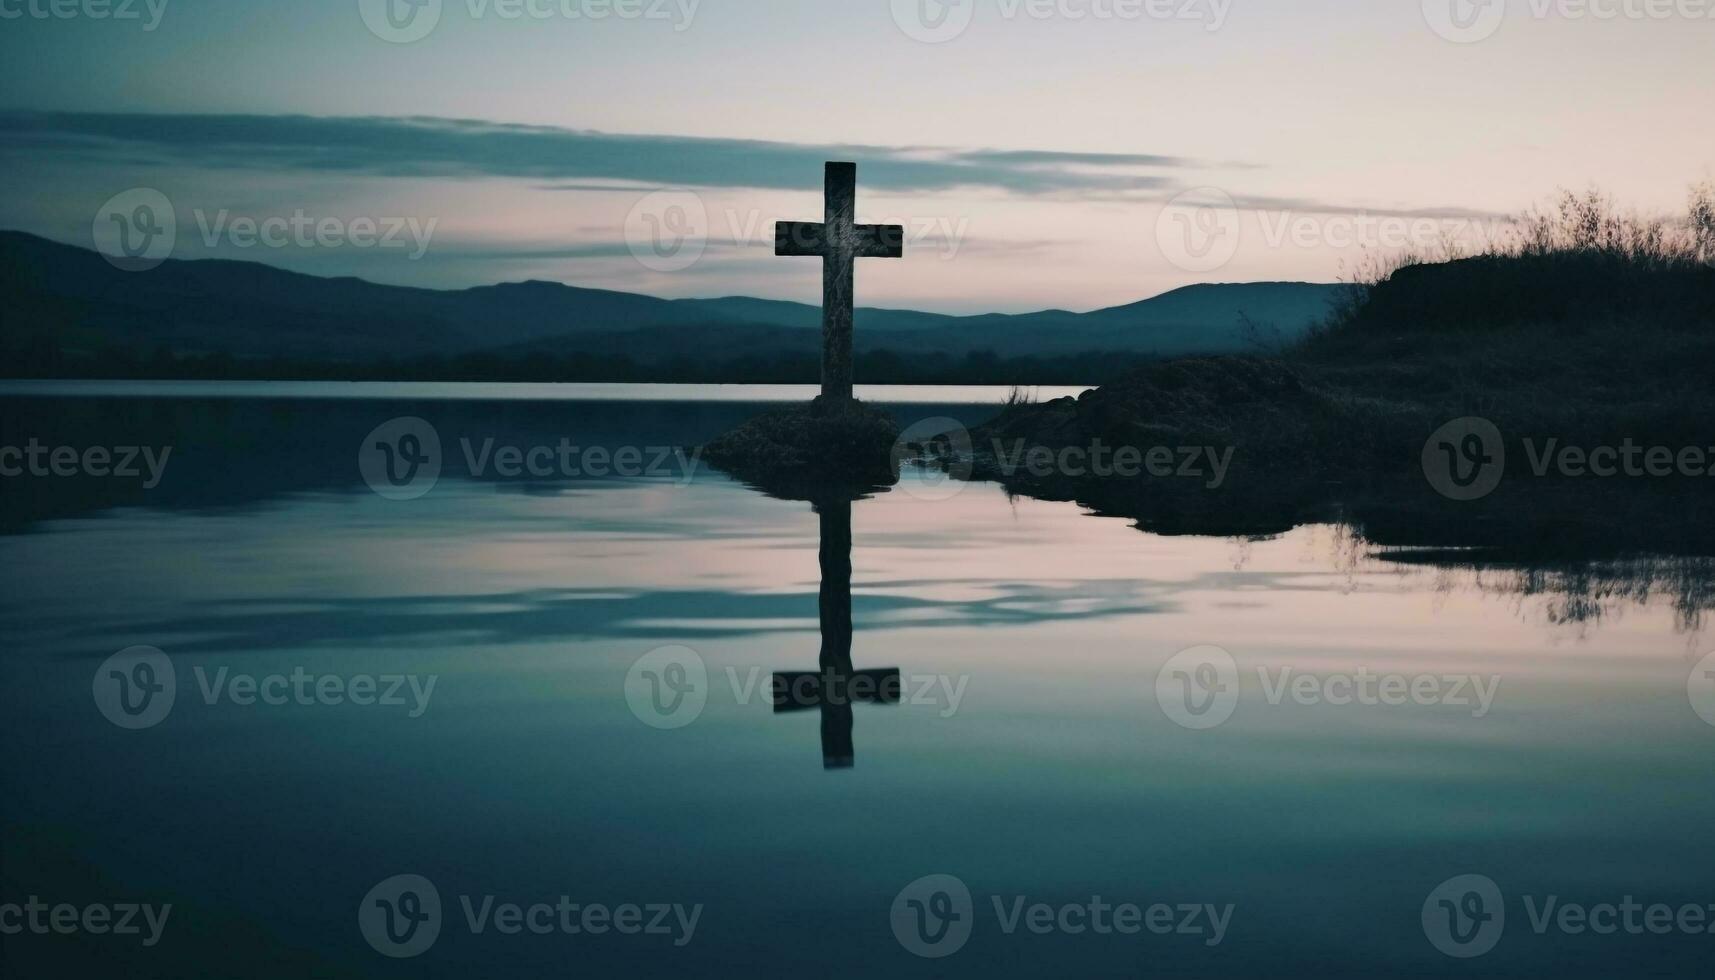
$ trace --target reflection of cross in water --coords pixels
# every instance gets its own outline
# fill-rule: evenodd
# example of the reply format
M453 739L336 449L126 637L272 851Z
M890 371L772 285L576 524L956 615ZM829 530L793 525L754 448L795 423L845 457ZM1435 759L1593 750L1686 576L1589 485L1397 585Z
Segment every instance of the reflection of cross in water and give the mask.
M904 227L893 225L859 225L855 223L856 164L829 161L825 167L825 211L823 223L778 222L776 226L776 256L821 257L824 261L822 395L831 407L849 402L852 397L852 336L854 267L856 258L902 258Z
M851 605L851 501L843 496L818 504L821 529L819 560L821 569L820 620L822 643L818 672L785 672L773 674L773 702L777 713L820 708L824 768L850 768L854 763L852 703L898 704L900 693L900 676L897 667L858 671L853 668L851 657L853 631Z

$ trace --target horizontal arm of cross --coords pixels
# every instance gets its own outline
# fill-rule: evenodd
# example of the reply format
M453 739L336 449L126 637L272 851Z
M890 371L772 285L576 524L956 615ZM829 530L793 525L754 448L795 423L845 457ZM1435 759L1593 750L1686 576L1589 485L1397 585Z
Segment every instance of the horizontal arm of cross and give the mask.
M783 222L776 223L775 252L776 256L817 257L832 257L844 251L856 258L903 258L904 227L897 225L853 225L848 240L830 243L826 224L809 222Z
M821 256L826 254L826 249L823 243L825 224L819 223L782 221L776 224L775 249L776 256Z

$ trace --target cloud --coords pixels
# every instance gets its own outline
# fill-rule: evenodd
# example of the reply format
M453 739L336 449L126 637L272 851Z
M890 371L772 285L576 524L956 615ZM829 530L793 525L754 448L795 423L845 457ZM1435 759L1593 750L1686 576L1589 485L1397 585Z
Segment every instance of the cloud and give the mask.
M1063 165L1111 166L1135 166L1177 168L1197 166L1197 162L1180 157L1140 154L1117 154L1034 151L979 150L956 153L956 159L970 164L1012 167L1033 167Z
M1460 220L1504 222L1513 217L1507 213L1454 206L1444 206L1421 208L1404 208L1396 206L1365 206L1344 202L1333 202L1310 198L1242 195L1233 197L1235 205L1241 209L1270 212L1288 212L1318 214L1359 214L1410 219Z
M524 260L567 260L617 258L629 258L635 253L625 241L596 241L582 244L562 246L546 245L542 246L471 242L436 248L434 254L437 259L453 261L491 261L510 262Z
M912 193L975 189L1022 195L1108 198L1158 192L1177 183L1165 175L1135 171L1180 169L1192 162L1167 155L802 144L739 139L613 134L582 130L424 117L315 117L296 115L127 114L0 112L0 133L8 147L82 158L139 160L222 169L281 169L394 177L515 178L554 181L625 181L647 186L819 190L824 160L859 160L865 185L878 191Z
M434 117L317 117L296 115L130 114L0 111L0 153L43 155L133 169L148 165L220 170L410 178L532 180L543 191L626 193L668 188L818 191L824 160L845 159L860 161L863 185L870 191L906 195L971 190L1047 200L1146 203L1167 200L1191 185L1208 184L1206 170L1247 171L1261 168L1247 163L1209 163L1163 154L785 143L743 139L623 134ZM1244 210L1504 222L1508 215L1454 206L1367 206L1347 201L1247 194L1232 189L1231 199Z
M468 241L445 244L437 242L432 257L439 261L510 262L524 260L566 260L630 258L635 254L633 247L623 240L597 240L571 245ZM972 240L950 239L944 234L933 233L914 240L911 244L926 248L941 248L956 245L961 253L1004 254L1036 253L1074 245L1070 242L1042 239L1014 240L979 239ZM748 249L772 252L772 238L755 241L728 240L717 236L707 242L712 255L724 251L733 253Z

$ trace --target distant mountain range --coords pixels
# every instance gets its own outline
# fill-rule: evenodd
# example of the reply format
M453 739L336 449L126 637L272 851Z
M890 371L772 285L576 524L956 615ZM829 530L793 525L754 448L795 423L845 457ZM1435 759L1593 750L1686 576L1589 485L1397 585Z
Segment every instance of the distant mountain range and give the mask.
M223 353L239 359L272 358L349 362L482 353L503 357L562 356L582 353L624 357L641 364L676 358L728 360L815 352L819 347L820 310L812 305L741 297L677 300L536 281L446 291L380 285L352 278L320 278L249 262L174 259L146 272L121 272L96 252L17 232L0 232L0 350L18 351L48 343L69 355L119 350L145 354L165 348L178 355ZM858 352L889 350L900 354L993 352L1003 357L1063 355L1096 351L1167 355L1239 351L1262 339L1292 339L1326 316L1336 285L1271 282L1189 286L1138 303L1080 314L1056 310L1028 314L963 316L864 308L854 314Z

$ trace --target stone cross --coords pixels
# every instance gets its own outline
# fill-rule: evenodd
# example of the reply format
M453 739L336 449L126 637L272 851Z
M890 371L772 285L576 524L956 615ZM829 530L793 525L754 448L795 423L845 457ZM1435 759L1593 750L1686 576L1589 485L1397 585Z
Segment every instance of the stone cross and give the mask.
M815 256L824 259L822 396L829 407L839 407L851 402L853 379L852 356L853 283L856 258L902 258L904 227L895 225L859 225L855 223L856 163L828 162L825 169L825 213L823 222L777 222L775 252L777 256Z

